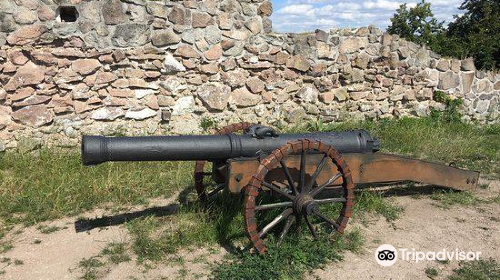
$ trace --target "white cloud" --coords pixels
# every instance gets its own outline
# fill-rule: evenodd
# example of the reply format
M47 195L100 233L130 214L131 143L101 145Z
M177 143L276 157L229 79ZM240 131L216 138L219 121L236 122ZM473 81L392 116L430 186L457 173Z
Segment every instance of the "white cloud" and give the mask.
M287 6L277 11L278 14L299 15L309 12L314 9L314 6L310 5L303 4L299 5L293 5Z
M415 7L421 0L394 1L388 0L287 0L279 2L281 0L274 0L275 7L276 11L272 17L275 30L282 32L294 32L311 31L318 28L323 29L329 29L335 27L357 27L362 26L375 25L381 28L386 28L390 23L390 19L400 5L406 3L408 7ZM458 8L463 0L427 0L432 6L433 11L438 20L451 21L454 14L461 14Z
M442 6L447 7L459 7L463 1L464 0L427 0L427 2L431 3L431 6L434 7Z
M356 10L360 9L361 7L362 6L356 3L345 2L341 2L336 5L339 9Z
M378 9L391 10L395 10L403 3L398 2L383 0L378 0L375 2L371 1L367 1L363 3L363 6L368 9Z

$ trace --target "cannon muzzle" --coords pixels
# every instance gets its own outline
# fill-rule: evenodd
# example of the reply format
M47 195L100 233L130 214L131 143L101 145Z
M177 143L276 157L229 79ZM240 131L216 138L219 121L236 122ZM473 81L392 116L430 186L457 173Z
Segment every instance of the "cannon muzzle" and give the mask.
M223 161L233 158L244 157L253 157L263 154L269 153L291 141L302 139L308 139L317 140L334 147L342 153L372 153L379 150L379 141L364 130L356 130L354 131L301 134L292 134L272 135L262 138L249 134L238 135L234 134L222 135L194 136L165 136L143 137L118 137L84 136L82 142L82 160L84 165L95 165L110 161L192 161L196 160Z

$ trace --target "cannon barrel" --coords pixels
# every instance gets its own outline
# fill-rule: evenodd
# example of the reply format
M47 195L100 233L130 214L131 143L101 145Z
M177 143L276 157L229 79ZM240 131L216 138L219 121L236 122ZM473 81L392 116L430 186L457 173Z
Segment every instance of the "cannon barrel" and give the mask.
M291 141L302 139L308 139L317 140L334 147L342 153L372 153L379 150L379 141L364 130L355 131L297 134L284 134L273 137L267 137L259 139L249 134L239 135L234 134L206 136L165 136L143 137L118 137L84 136L82 143L82 160L84 165L95 165L110 161L186 161L197 160L220 161L241 157L253 157L263 153L269 153Z

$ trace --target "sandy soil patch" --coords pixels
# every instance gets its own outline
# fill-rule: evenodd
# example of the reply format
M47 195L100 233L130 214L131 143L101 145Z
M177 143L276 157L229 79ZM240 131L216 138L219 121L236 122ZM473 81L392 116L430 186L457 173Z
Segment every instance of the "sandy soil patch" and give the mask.
M457 248L464 251L477 251L482 252L481 258L492 258L500 261L500 205L496 203L481 203L476 206L469 207L458 205L448 209L444 209L437 206L437 202L424 195L418 199L407 196L393 198L396 204L405 208L404 212L399 219L392 223L388 223L383 217L371 218L367 226L360 224L350 225L359 227L366 241L364 252L358 255L347 252L343 262L330 264L324 269L315 271L307 278L332 279L429 279L424 271L428 267L437 268L440 272L440 276L434 279L446 279L458 265L458 261L451 261L447 264L442 264L436 261L427 261L419 262L398 260L392 267L382 267L375 260L375 251L381 244L390 244L397 248L406 248L424 252L446 250L453 251ZM481 198L490 200L500 194L500 181L490 182L489 190L478 189L477 194Z
M382 244L390 244L398 248L414 248L420 251L438 251L444 249L450 250L481 251L483 258L492 258L500 260L500 205L496 203L483 203L469 207L458 205L448 209L439 208L426 194L417 199L410 196L398 196L391 198L396 204L404 207L405 211L397 221L389 223L382 217L368 217L364 223L358 222L349 226L360 228L366 241L362 254L345 253L344 262L328 264L324 269L315 270L305 278L312 279L428 279L424 270L431 266L440 270L440 279L445 278L459 264L455 260L445 265L434 261L415 262L398 260L394 266L384 268L377 264L374 257L375 249ZM14 237L14 248L0 257L20 260L25 263L21 265L12 264L3 268L6 274L0 275L0 279L77 279L83 276L78 264L81 260L98 255L109 242L129 242L130 237L124 226L120 225L94 229L80 233L75 232L74 223L77 218L71 217L44 224L64 228L49 234L42 234L37 226L26 228ZM132 261L104 267L99 269L99 279L106 279L205 279L209 277L211 263L221 260L226 252L221 248L202 248L194 250L182 250L170 261L148 267L137 263L135 256L131 255ZM492 199L500 194L500 181L493 181L487 190L479 189L477 195L484 199ZM175 212L175 198L165 200L154 200L149 207L169 205L168 211ZM82 215L89 218L110 215L106 211L98 210ZM139 208L133 208L124 212L131 213L143 210ZM183 261L174 261L178 257Z

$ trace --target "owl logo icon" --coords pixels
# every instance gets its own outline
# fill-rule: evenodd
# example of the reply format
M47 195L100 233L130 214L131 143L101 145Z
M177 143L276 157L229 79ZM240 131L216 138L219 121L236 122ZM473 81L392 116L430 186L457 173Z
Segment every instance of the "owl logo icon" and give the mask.
M375 258L378 264L382 266L392 266L397 260L397 250L393 246L388 244L384 244L384 245L379 246L375 253Z

